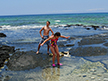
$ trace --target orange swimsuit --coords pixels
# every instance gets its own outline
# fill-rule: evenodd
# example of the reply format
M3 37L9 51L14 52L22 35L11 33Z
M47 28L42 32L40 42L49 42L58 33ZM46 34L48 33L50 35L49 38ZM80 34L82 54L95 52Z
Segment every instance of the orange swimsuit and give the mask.
M56 47L58 38L54 39L51 39L51 43L50 41L51 45L51 46Z

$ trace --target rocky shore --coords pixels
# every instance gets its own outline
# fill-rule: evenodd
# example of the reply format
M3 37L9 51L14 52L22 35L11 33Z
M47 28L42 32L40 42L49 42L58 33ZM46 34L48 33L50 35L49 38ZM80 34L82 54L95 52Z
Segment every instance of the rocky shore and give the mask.
M66 44L66 42L65 41L60 43L59 41L58 45L60 48L65 47L71 47L71 49L69 51L70 55L74 56L85 57L98 56L107 55L108 51L107 47L108 47L107 45L108 41L107 42L108 36L106 33L103 37L103 35L96 35L87 37L83 37L81 41L76 43L78 43L78 44L77 48L74 44ZM37 55L36 56L35 51L29 51L23 52L22 50L22 52L17 50L17 51L13 53L13 54L10 58L10 59L7 64L8 68L11 70L23 70L32 69L39 66L42 67L44 66L42 65L48 65L49 63L50 60L51 62L51 57L50 57L46 54L41 54ZM78 38L70 38L72 39L68 40L69 41L75 40Z
M13 53L14 51L15 53L15 47L3 45L0 45L0 67L3 67L4 66L4 62L11 56L9 54Z
M81 26L88 30L90 30L92 27L94 30L98 30L96 29L101 28L108 27L108 26L103 26L105 25L100 26L96 25L89 25L77 24L66 24L65 26L59 25L56 27L68 27L77 26Z
M4 66L4 62L11 56L8 54L15 52L15 47L11 46L4 45L0 45L0 68ZM7 36L3 33L0 33L0 37L5 37Z
M103 56L108 54L108 40L107 42L108 37L108 33L104 33L102 34L90 36L80 37L70 37L67 41L59 42L58 43L59 48L71 48L68 50L71 56L72 57L63 57L62 56L61 61L63 64L62 68L55 68L58 70L54 72L50 69L55 69L51 67L52 62L52 57L50 57L46 54L44 54L44 52L41 54L36 55L35 52L36 51L26 51L26 52L18 50L15 50L15 47L3 45L0 45L0 67L3 67L4 65L5 60L9 58L8 62L6 64L7 68L8 66L7 73L7 74L4 72L3 77L5 76L5 79L10 81L13 80L13 81L16 80L17 76L19 79L19 81L23 79L24 81L35 79L35 80L39 79L39 81L41 76L41 81L46 80L48 80L45 78L48 78L53 81L52 78L54 77L56 81L59 76L60 80L58 78L58 81L66 81L74 80L89 81L93 80L98 81L98 80L102 81L107 81L108 79L106 76L108 75L107 71L108 65L108 64L105 63L108 62L107 57L104 59L101 58L101 62L98 57L98 60L94 59L96 62L93 62L89 60L88 59L93 57L96 58L93 56ZM38 71L34 71L35 68L38 68L38 67L41 68L42 72L39 73L41 74L38 74ZM68 43L67 45L67 42L72 42L70 41L75 41L75 43ZM60 73L55 75L54 75L53 74L58 71ZM93 27L95 31L95 28L100 28L96 26L97 27ZM79 38L81 38L81 40L77 41ZM85 59L83 58L87 57L89 58L87 59ZM81 26L83 25L79 25L77 26ZM93 26L89 27L92 28L92 27ZM88 31L90 30L88 29L87 29ZM28 73L26 72L27 70L28 72ZM17 73L18 71L19 73L19 74ZM9 55L12 54L11 56ZM22 75L24 76L19 76ZM53 76L49 76L52 75L53 75ZM99 79L96 78L98 77ZM70 26L72 26L71 24ZM36 69L38 70L40 69ZM27 76L28 74L28 78ZM52 71L52 74L51 73ZM17 75L14 75L15 74ZM105 75L102 75L103 74ZM73 78L74 77L76 78Z

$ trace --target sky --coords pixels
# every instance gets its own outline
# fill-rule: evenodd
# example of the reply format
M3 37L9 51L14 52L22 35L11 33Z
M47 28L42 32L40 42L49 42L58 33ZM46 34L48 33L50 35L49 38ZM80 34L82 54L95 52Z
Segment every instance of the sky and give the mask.
M108 0L0 0L0 16L5 15L25 15L40 14L52 14L67 13L91 13L104 12L108 12Z

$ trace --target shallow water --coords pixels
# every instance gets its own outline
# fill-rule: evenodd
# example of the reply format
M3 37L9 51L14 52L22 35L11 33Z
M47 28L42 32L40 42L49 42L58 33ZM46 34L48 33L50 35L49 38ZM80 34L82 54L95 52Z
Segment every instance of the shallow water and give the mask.
M59 81L67 81L65 80L70 81L70 80L77 81L88 81L86 80L90 81L92 80L99 81L99 80L103 81L107 79L108 79L108 70L103 66L105 65L99 62L94 62L88 61L80 57L70 56L72 57L63 57L62 56L61 61L63 65L63 66L52 67L51 64L51 63L46 65L42 67L35 67L37 68L21 71L11 71L7 69L7 71L2 71L2 76L4 77L0 78L4 81L4 80L13 81L56 81L54 80Z

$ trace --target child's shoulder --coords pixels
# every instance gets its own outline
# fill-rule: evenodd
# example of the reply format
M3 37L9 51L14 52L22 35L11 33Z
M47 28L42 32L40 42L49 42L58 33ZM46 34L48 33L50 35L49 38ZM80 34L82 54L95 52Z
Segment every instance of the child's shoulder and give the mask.
M53 38L54 36L55 35L51 35L50 38Z
M43 26L44 29L46 26Z

